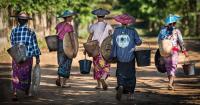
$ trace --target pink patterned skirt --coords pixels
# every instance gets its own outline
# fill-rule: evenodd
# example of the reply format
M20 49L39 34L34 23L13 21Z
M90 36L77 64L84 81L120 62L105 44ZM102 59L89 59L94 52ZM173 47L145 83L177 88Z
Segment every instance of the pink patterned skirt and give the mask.
M96 80L102 79L100 78L104 75L106 75L106 79L109 75L110 69L110 64L106 62L103 58L101 54L97 55L99 56L93 57L94 72L94 79L98 79Z

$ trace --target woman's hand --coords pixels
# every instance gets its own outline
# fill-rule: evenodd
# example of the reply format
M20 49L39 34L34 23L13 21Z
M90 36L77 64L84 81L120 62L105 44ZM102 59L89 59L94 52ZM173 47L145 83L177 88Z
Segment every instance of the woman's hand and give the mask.
M84 49L83 54L86 55L86 50L85 51Z
M38 56L36 59L36 64L39 64L40 62L40 58Z
M183 54L186 56L184 57L189 57L189 55L187 51L183 51Z

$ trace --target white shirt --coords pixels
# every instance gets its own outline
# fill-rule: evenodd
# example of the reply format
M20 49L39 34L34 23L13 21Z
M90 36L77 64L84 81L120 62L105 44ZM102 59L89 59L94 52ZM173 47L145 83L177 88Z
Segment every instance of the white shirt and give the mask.
M110 24L103 22L98 22L96 23L91 25L89 29L89 32L92 33L93 33L92 41L93 40L98 40L99 44L100 47L101 45L101 44L105 38L109 35L109 31L110 29L112 33L113 31L113 29Z

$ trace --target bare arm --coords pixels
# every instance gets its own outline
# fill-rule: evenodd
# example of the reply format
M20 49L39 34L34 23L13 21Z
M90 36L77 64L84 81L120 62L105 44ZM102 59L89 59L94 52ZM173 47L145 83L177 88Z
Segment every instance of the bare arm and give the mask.
M181 49L182 53L184 53L184 54L187 58L189 56L184 45L184 43L182 35L180 31L181 30L177 30L178 43Z
M88 36L87 42L91 41L93 36L93 33L90 33L89 38Z

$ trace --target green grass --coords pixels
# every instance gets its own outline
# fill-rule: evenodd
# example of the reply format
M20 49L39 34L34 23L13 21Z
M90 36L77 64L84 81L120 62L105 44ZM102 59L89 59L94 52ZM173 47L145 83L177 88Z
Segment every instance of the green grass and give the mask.
M183 38L186 40L200 40L200 36L197 36L189 37L188 36Z
M81 39L87 39L89 35L89 32L87 30L83 30L83 29L79 31L79 36L77 36Z
M47 47L45 39L41 38L40 38L36 41L38 41L39 48L42 49L46 49Z

